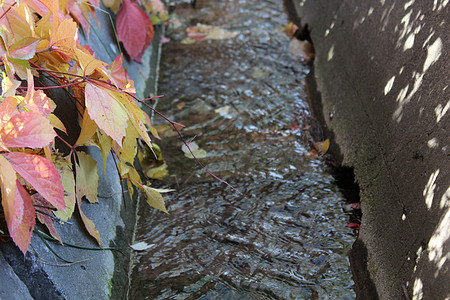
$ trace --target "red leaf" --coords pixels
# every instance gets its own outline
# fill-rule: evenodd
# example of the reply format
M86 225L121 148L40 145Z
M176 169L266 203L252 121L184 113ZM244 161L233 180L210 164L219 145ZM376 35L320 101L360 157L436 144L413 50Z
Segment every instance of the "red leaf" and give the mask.
M137 4L132 2L129 0L123 0L122 6L117 16L117 32L118 38L123 44L125 49L132 59L140 62L145 49L150 45L154 35L154 29L151 20L148 16Z
M56 208L60 210L65 211L64 191L59 173L53 163L45 158L37 155L15 152L5 153L3 155L11 164L14 170L19 174L43 197Z
M8 224L8 230L10 235L15 243L25 255L28 249L31 239L32 234L35 224L35 210L32 204L32 200L29 194L23 187L17 179L16 182L16 186L15 199L16 207L21 210L22 215L21 220L14 218L12 224ZM21 206L20 208L17 206Z
M47 118L32 112L24 112L20 113L16 113L9 119L5 116L1 123L0 135L5 145L12 148L17 147L22 147L41 148L48 145L53 140L56 135L52 125L49 122Z
M347 227L359 229L360 228L360 224L356 223L352 223L354 222L347 224L346 228Z

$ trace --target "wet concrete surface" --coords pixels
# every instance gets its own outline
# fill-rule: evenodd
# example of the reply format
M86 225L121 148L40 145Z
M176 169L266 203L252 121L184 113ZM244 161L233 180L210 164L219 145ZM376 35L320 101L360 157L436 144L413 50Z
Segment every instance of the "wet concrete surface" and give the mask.
M332 176L326 173L324 162L304 156L312 149L305 130L310 114L305 98L304 82L308 69L287 51L289 38L281 31L287 20L280 1L227 1L198 1L196 10L184 3L175 7L175 12L185 26L193 26L198 23L219 26L233 32L239 32L235 38L219 40L199 40L187 45L181 42L186 36L183 26L168 32L171 41L163 47L159 91L166 96L158 101L157 109L171 119L187 126L182 132L188 142L193 136L200 148L206 151L207 157L199 159L209 170L232 185L239 193L207 174L193 159L187 158L181 150L182 142L168 129L159 144L169 167L169 176L157 185L177 190L165 196L168 215L150 208L145 202L140 204L135 242L143 241L151 245L149 249L136 253L134 266L131 272L130 299L354 299L354 295L347 253L355 239L346 225L348 217L342 211L343 197ZM153 124L165 124L156 118Z

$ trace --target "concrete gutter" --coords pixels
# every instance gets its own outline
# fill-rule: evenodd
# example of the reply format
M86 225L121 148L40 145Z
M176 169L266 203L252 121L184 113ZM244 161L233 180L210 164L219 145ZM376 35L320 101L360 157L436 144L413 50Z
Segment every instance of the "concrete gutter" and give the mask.
M105 173L103 170L101 154L97 148L91 148L87 150L96 160L99 177L98 204L84 204L82 208L85 215L91 219L99 231L104 247L117 247L120 251L103 250L99 251L83 250L51 243L51 247L60 257L76 263L71 264L58 259L38 236L33 236L29 251L25 258L13 242L0 243L0 300L17 299L126 299L129 281L128 276L131 253L128 245L132 244L136 213L136 200L132 203L129 198L123 200L121 187L116 167L111 155L107 160ZM130 76L135 82L138 97L142 99L156 93L156 86L159 63L162 28L157 28L154 40L143 56L142 64L130 62L125 63ZM99 29L94 20L89 38L86 42L92 48L99 59L109 63L119 54L108 16L99 12L98 17L102 30ZM88 236L79 218L73 217L70 224L54 224L64 242L90 247L98 247L94 240Z
M292 13L296 14L303 25L308 24L316 52L314 65L316 82L322 99L324 121L336 136L334 143L341 149L343 165L353 167L360 188L363 217L359 236L351 255L356 283L360 299L449 299L450 295L450 185L450 142L449 133L450 101L448 96L449 74L449 61L448 0L399 2L391 0L369 1L343 0L336 1L318 0L293 0Z

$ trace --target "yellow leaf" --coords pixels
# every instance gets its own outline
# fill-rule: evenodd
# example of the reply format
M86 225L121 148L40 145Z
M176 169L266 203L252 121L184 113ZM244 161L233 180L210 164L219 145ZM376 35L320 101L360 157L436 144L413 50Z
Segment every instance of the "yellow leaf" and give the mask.
M15 203L16 181L16 173L11 165L7 159L0 155L0 182L2 201L3 210L7 224L13 224L13 219L15 212ZM16 216L21 217L22 216Z
M82 201L81 200L84 195L90 203L98 202L97 195L98 185L98 181L99 177L97 172L97 168L96 161L92 157L85 153L80 151L81 152L77 152L78 163L76 165L76 196L78 201Z
M66 212L58 210L54 212L54 215L59 218L66 221L71 218L75 208L75 204L76 200L75 195L75 181L73 172L70 162L66 161L66 164L56 164L61 177L61 181L65 192L65 206ZM62 160L65 160L63 157Z
M157 191L154 189L147 186L142 186L143 189L146 195L146 200L149 205L164 212L168 214L168 212L166 209L162 195Z
M123 141L123 144L122 149L116 149L116 151L115 151L118 156L120 160L123 160L131 164L133 164L137 151L137 138L139 138L139 134L135 128L134 126L130 125L130 121L128 121L128 126L126 130L126 135Z
M75 145L79 146L84 145L90 140L97 130L98 127L96 123L90 118L87 110L84 111L83 119L81 125L81 131L77 141L76 141Z
M85 226L85 227L91 236L94 237L99 245L102 246L101 241L100 235L99 231L95 229L95 224L89 218L85 216L81 209L81 199L77 199L77 203L78 209L80 213L81 218Z
M330 144L330 143L329 139L324 140L326 141L314 143L314 146L316 149L320 154L324 154L328 151Z
M77 24L71 19L64 19L59 25L56 31L52 30L51 35L50 42L50 46L59 50L65 53L65 54L73 56L75 53L75 49L77 49L77 46L76 42L78 33ZM54 22L58 18L53 18Z
M50 122L53 127L58 129L62 131L67 134L66 128L65 127L61 120L55 115L54 114L50 114L47 118Z
M91 118L97 125L101 129L117 143L122 148L122 140L126 133L127 124L129 109L120 101L121 97L119 92L110 91L107 89L92 83L88 82L85 88L85 99L86 107Z
M103 163L103 172L105 172L106 165L106 161L111 149L112 143L112 139L108 136L97 131L98 141L99 139L99 145L102 153Z
M107 7L111 9L114 13L115 15L118 12L121 4L121 0L103 0L103 4Z
M83 75L91 75L95 70L96 69L100 69L105 66L107 65L107 64L99 60L95 59L95 57L89 53L84 48L78 49L80 48L76 48L75 51L78 62L83 71Z
M167 176L168 176L167 164L165 163L160 166L148 169L146 172L146 174L149 178L157 180L161 180Z

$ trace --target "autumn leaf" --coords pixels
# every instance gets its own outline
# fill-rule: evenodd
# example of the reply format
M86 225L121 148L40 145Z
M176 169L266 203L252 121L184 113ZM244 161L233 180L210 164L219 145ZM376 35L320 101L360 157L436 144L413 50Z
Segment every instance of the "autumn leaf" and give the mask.
M163 197L162 196L157 190L147 186L142 185L141 188L145 192L146 198L147 203L151 206L162 211L166 213L168 213L165 206Z
M33 155L25 153L13 152L5 153L3 155L9 162L15 171L23 177L28 183L32 185L35 190L51 204L56 208L60 210L65 210L64 191L58 171L52 162L45 158L37 155Z
M22 217L20 221L13 219L13 224L8 224L8 228L10 235L15 243L23 253L25 255L28 249L35 224L35 220L36 216L31 197L28 193L23 187L17 179L16 181L15 203L20 203L22 212Z
M125 49L132 59L140 62L145 50L150 44L154 36L154 29L151 20L145 12L135 3L131 2L131 0L123 0L122 6L117 16L117 32L118 40L122 42Z
M12 166L6 158L0 155L0 183L2 200L2 204L5 217L7 224L13 224L13 218L20 219L22 218L23 212L21 212L15 208L16 203L15 202L16 177L16 173ZM19 213L19 215L16 214Z
M94 237L99 245L102 246L101 241L100 235L99 231L95 229L95 224L82 212L81 207L82 202L81 199L77 199L77 204L80 215L82 220L84 224L86 229L91 236Z
M5 98L14 96L18 87L21 85L21 81L15 80L15 79L8 76L2 72L3 73L1 85L2 85L2 97Z
M131 93L134 94L136 93L133 81L131 80L126 72L126 70L123 65L122 54L121 54L116 57L116 59L110 64L109 64L107 69L109 74L109 76L113 84L118 88L125 92Z
M65 54L70 55L74 55L74 51L77 47L76 42L78 31L77 24L73 20L69 19L64 19L59 25L56 30L54 29L52 30L50 40L50 47L57 50L61 51ZM55 23L55 17L54 20Z
M330 140L328 139L324 140L326 141L314 143L314 146L317 151L321 154L325 154L328 150L330 145Z
M66 194L64 198L65 202L65 211L58 210L54 212L54 215L59 218L66 221L71 218L75 208L76 197L75 188L75 180L73 172L71 168L71 163L64 158L58 158L57 156L55 165L57 168L61 177L61 181Z
M111 95L106 88L101 87L90 82L87 82L85 90L85 99L86 107L91 118L98 126L101 129L115 141L120 146L122 146L122 140L126 133L127 123L128 118L126 110L124 106Z
M79 136L75 144L75 145L80 146L87 144L87 143L93 136L96 132L98 128L97 124L89 117L88 110L85 109L84 112L83 118L81 124L81 131Z
M8 55L10 58L17 59L21 59L26 60L31 59L35 55L39 40L39 39L31 37L25 37L8 48Z
M27 92L25 98L23 102L25 107L29 110L40 114L45 117L47 117L52 113L55 108L55 104L50 99L42 90L34 90L34 79L31 70L27 70L27 84L28 82Z
M77 152L78 163L76 165L76 198L81 202L82 197L85 196L90 203L94 203L98 202L97 194L98 186L98 181L99 177L97 171L97 163L92 157L87 154L83 152Z
M50 124L48 119L32 112L23 112L13 115L10 119L2 118L0 125L1 125L0 134L5 145L9 147L23 147L40 148L46 146L53 140L56 135L52 125Z

